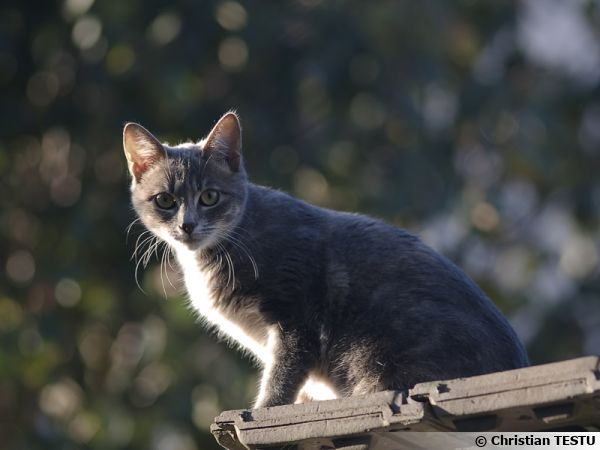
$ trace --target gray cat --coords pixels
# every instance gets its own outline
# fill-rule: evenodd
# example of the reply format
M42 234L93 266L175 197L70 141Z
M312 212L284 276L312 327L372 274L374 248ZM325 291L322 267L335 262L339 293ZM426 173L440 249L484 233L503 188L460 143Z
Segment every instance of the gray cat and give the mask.
M406 389L419 382L469 376L528 366L527 355L510 325L480 289L462 271L407 232L366 216L333 211L308 204L283 193L248 182L241 155L241 128L236 114L226 113L203 141L172 146L162 144L142 126L129 122L124 129L124 148L132 178L132 203L140 219L151 232L171 246L182 269L191 303L204 319L257 358L264 366L256 408L292 403L304 394L316 398L365 394L388 389Z

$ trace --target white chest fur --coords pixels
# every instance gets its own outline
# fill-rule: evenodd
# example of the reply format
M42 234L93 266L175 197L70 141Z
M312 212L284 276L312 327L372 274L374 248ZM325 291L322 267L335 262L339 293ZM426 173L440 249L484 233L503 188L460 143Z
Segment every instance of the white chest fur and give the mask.
M191 304L207 324L214 327L221 335L226 337L233 343L259 360L264 365L264 372L268 374L271 370L274 362L274 352L276 348L273 330L266 330L264 342L260 342L245 331L236 323L223 315L216 306L210 284L211 273L200 270L196 254L184 247L175 246L177 258L182 269L186 287ZM297 402L305 401L309 399L318 400L337 399L337 395L330 386L322 380L309 377L298 396ZM259 394L259 398L264 394L268 377L263 375Z
M192 306L207 323L212 326L222 335L228 338L243 350L249 352L265 365L269 365L273 359L272 350L268 349L267 342L260 342L245 331L236 323L223 315L216 306L215 299L209 285L212 273L200 270L196 254L184 247L176 246L176 255L183 272L186 287L189 297Z

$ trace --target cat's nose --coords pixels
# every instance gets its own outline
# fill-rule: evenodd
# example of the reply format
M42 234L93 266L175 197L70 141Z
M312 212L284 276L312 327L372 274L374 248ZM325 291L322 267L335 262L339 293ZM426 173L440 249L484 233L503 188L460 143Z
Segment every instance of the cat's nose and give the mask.
M195 227L196 226L192 223L189 223L187 222L182 224L181 223L180 227L186 234L191 235Z

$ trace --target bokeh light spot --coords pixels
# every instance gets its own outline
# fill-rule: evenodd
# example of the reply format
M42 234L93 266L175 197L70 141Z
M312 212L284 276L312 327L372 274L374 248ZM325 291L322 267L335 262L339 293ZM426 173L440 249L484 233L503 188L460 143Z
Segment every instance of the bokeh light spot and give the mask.
M111 348L111 357L113 366L118 369L123 368L131 368L137 365L141 359L144 351L144 337L143 328L137 323L129 322L122 326Z
M493 271L499 286L508 293L515 295L524 289L530 281L534 271L532 261L532 257L524 246L515 246L517 247L507 249L499 254L496 260Z
M170 425L162 425L155 428L150 449L153 450L171 450L175 449L180 450L196 450L198 449L191 435Z
M22 309L18 303L8 298L0 298L0 333L7 333L17 328L23 322L23 313Z
M42 137L42 157L39 166L39 172L42 179L49 183L66 177L68 172L68 163L71 141L69 132L64 128L58 127L47 130Z
M329 186L327 181L321 173L314 169L305 166L300 168L296 173L294 179L294 189L296 194L310 202L323 205L328 201L328 192Z
M596 266L598 262L598 253L594 241L591 239L582 235L574 234L564 243L560 258L560 268L567 274L575 279L579 279L589 275Z
M247 19L247 13L244 7L240 3L233 1L224 1L217 6L215 13L215 17L218 23L225 29L231 31L239 31L246 25Z
M166 364L152 363L143 368L134 381L133 388L130 397L133 403L139 407L145 407L149 406L155 402L159 395L161 395L169 386L173 377L173 373Z
M94 2L94 0L65 0L63 4L63 14L68 20L86 13L90 9Z
M9 278L19 284L25 284L31 281L35 273L35 269L36 269L34 257L28 250L18 250L9 256L6 262L6 272Z
M44 346L44 340L37 329L34 327L28 327L22 329L19 334L18 339L18 346L19 350L23 356L29 357L38 355L41 353Z
M220 407L218 394L216 390L213 386L206 384L202 384L195 387L192 392L192 399L193 403L192 418L195 426L199 429L208 432L215 416L220 412Z
M173 41L177 37L180 32L182 27L181 18L179 14L172 11L164 12L157 16L148 28L147 36L151 42L159 46L163 46Z
M493 206L486 202L479 202L471 209L471 221L475 227L481 230L486 232L491 231L497 227L499 223L499 216L497 211Z
M458 109L458 100L453 90L449 88L435 84L431 84L426 87L423 94L422 112L425 123L431 132L436 133L448 127L454 122Z
M73 27L72 36L73 43L82 50L86 50L91 48L99 41L102 31L102 24L98 18L90 15L86 15L78 19Z
M57 301L61 306L68 307L72 307L78 304L81 298L81 289L79 285L75 280L68 278L63 278L56 284L54 292Z
M105 366L112 341L111 337L106 327L101 324L94 324L86 326L77 341L77 347L84 363L89 369L100 369Z
M80 387L76 382L69 378L65 378L57 382L46 385L42 390L39 397L39 405L41 410L47 415L57 420L66 421L72 417L80 407L83 399L83 395Z
M79 411L69 424L68 429L69 434L75 442L82 444L89 443L100 429L101 423L98 415L88 411Z
M249 55L247 45L242 39L235 37L230 37L223 40L218 47L218 58L221 65L225 70L233 72L241 70L247 63Z
M122 75L132 68L136 59L133 49L127 45L118 45L111 48L107 53L105 62L108 72L114 75Z
M155 315L151 315L144 320L143 325L144 342L145 346L144 355L147 360L158 359L162 356L166 346L167 336L167 325L163 319Z

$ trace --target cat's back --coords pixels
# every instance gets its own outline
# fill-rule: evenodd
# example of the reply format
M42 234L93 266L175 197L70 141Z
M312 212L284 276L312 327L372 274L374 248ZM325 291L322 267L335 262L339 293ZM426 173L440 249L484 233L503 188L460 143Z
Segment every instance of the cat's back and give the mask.
M487 307L487 299L471 279L450 261L430 248L417 236L401 228L388 224L382 220L361 214L333 210L312 205L278 190L252 185L249 192L245 226L250 227L269 256L273 253L282 254L287 250L298 249L298 254L294 258L320 270L326 277L345 279L352 285L354 293L381 292L389 288L407 295L419 293L421 298L430 297L443 303L457 302L459 307L466 303L458 298L467 296L485 299L481 302ZM329 283L334 289L337 283Z

